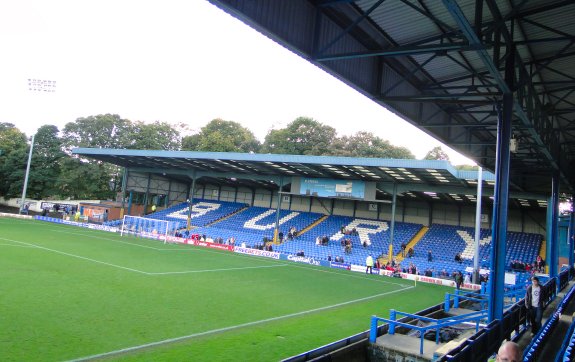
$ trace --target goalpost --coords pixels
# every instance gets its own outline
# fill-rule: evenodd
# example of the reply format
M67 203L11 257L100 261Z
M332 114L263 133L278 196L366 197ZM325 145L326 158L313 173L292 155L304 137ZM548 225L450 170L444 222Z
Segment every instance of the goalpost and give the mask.
M161 220L142 217L126 215L124 215L120 231L121 235L127 234L134 235L138 237L152 238L154 239L163 240L165 245L168 239L168 236L171 232L170 225L171 227L171 222L166 220Z

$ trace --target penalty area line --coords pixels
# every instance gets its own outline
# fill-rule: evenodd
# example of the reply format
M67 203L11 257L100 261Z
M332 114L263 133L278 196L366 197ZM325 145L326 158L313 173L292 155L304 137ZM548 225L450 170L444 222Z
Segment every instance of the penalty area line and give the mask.
M227 268L215 269L193 270L186 271L164 272L149 272L148 275L165 275L180 274L203 273L226 271L253 269L267 268L282 267L288 266L288 264L279 264L275 265L254 266L250 267L239 267Z
M67 256L95 263L113 267L141 274L149 275L150 273L139 270L110 263L89 258L57 250L41 246L34 244L24 242L0 237L0 240L8 241L13 242L30 247L51 252L58 254Z
M349 301L322 307L275 317L260 320L222 328L192 334L158 341L140 345L125 348L117 350L70 360L67 362L80 362L116 356L123 354L139 351L145 349L162 346L195 338L225 332L262 324L305 315L323 311L365 301L408 290L415 288L412 286L408 286L403 288L366 297L356 299Z

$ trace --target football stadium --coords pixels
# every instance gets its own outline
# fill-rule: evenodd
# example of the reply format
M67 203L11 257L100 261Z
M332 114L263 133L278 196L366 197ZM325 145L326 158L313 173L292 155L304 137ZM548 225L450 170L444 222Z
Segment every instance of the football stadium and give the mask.
M78 167L95 161L100 169L118 170L118 192L114 200L26 199L28 168L22 199L4 200L9 206L0 213L0 360L5 361L418 361L575 361L575 215L573 208L575 137L571 123L575 109L574 2L557 0L507 1L483 0L402 1L388 0L209 0L215 5L476 162L478 167L463 170L444 160L243 152L220 152L75 146L70 152Z

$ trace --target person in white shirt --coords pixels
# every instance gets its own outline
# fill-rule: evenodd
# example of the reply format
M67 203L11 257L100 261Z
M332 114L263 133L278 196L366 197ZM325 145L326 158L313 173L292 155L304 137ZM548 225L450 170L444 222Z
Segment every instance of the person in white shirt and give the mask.
M538 332L541 327L542 315L542 309L544 301L543 288L539 285L539 280L536 276L532 276L532 284L527 289L525 299L525 303L529 313L531 325L532 333L534 336Z

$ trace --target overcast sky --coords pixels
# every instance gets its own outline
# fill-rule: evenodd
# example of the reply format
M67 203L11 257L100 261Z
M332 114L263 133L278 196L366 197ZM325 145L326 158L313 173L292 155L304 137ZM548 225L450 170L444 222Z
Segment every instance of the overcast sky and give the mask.
M54 124L60 128L79 117L105 113L115 113L133 121L186 123L193 132L215 118L236 121L252 130L262 142L269 129L282 127L299 116L307 116L334 127L340 135L364 131L370 131L395 145L408 147L419 159L439 143L330 75L311 64L204 0L49 0L0 0L0 121L13 123L30 136L42 124ZM34 92L29 90L28 79L56 80L56 92ZM472 162L445 148L455 164Z

